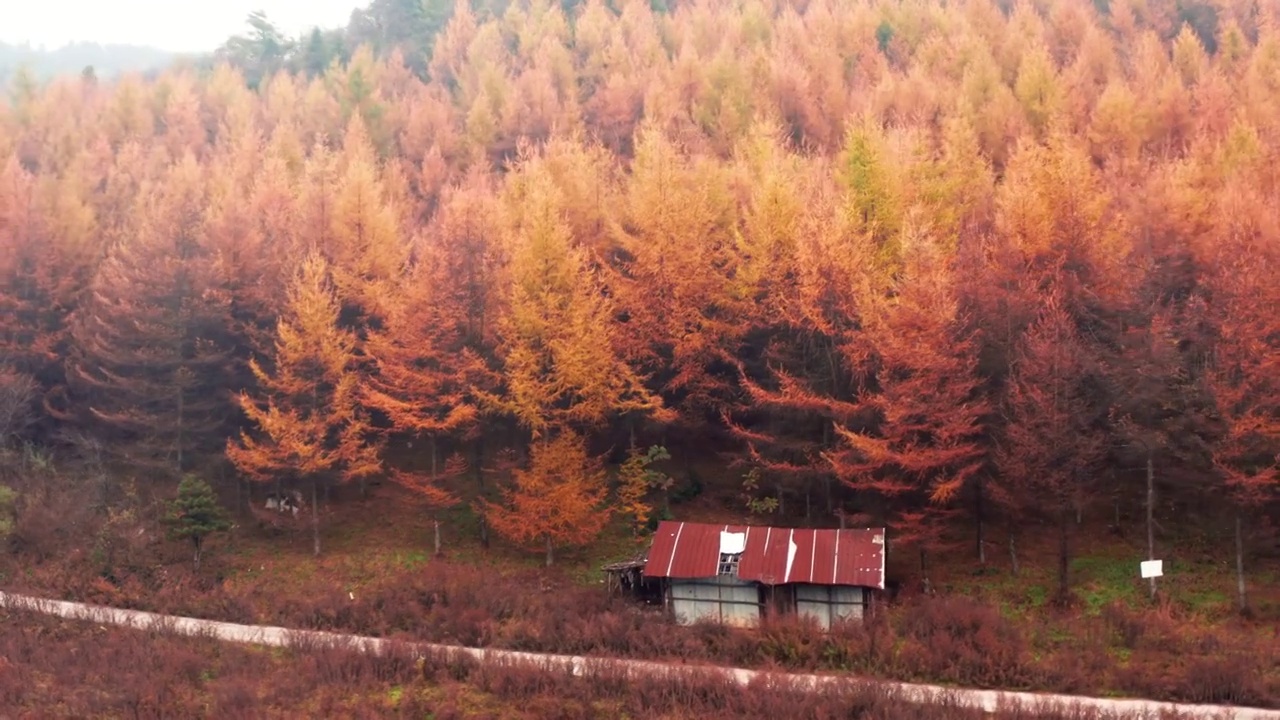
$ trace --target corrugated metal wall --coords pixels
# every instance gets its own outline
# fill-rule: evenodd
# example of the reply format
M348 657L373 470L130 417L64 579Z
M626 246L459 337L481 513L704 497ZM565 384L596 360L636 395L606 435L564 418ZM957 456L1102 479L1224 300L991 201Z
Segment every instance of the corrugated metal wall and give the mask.
M751 626L758 623L760 615L759 587L753 583L745 583L729 576L719 576L696 580L671 580L671 597L673 614L681 624L691 624L701 619L705 619L732 625Z
M813 616L823 629L830 629L832 625L841 620L861 619L863 614L864 590L859 587L798 584L796 588L796 602L797 614Z

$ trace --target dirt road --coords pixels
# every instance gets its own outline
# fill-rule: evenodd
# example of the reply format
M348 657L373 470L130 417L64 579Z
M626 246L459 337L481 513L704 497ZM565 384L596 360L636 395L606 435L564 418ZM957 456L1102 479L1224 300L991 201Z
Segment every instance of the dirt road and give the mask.
M742 686L765 679L809 688L829 683L867 682L898 691L908 702L929 703L943 695L958 703L992 712L1018 705L1043 708L1075 704L1111 714L1157 718L1169 711L1198 718L1246 720L1280 720L1280 710L1168 703L1137 699L1112 699L1049 694L949 688L932 685L860 679L828 675L770 673L739 668L673 664L638 660L593 658L417 643L412 646L422 651L461 654L482 662L528 663L585 676L605 667L615 672L622 670L630 674L657 675L696 671L720 672ZM144 629L158 629L183 635L210 636L224 641L271 646L289 646L299 643L340 643L374 653L386 651L392 643L384 639L316 631L294 630L271 626L247 625L58 601L0 592L0 607L23 609L60 617Z

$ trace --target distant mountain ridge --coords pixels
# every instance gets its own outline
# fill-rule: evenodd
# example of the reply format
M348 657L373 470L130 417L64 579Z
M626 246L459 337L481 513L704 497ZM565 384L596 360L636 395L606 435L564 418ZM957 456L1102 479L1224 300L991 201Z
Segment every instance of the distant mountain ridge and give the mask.
M103 78L129 72L144 72L161 69L179 59L191 56L146 46L81 42L73 43L51 50L24 45L17 45L0 42L0 82L7 82L21 68L25 67L40 81L63 75L79 74L87 67L92 66L96 75Z

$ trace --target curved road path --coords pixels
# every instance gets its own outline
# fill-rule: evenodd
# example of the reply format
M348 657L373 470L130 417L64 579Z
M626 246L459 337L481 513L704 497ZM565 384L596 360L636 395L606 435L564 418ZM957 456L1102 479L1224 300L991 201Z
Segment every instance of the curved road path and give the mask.
M397 645L428 652L465 655L479 662L527 663L580 676L604 669L642 675L659 676L683 672L719 672L743 687L758 681L786 682L802 688L830 684L867 682L897 693L908 702L929 703L942 699L989 712L1019 706L1044 709L1074 705L1116 715L1157 718L1172 712L1185 717L1242 720L1280 720L1280 710L1172 703L1138 699L1115 699L1022 692L949 688L943 686L860 679L827 675L776 673L715 666L674 664L630 659L611 659L523 652L491 648L473 648L424 643L407 644L385 639L317 631L295 630L272 626L246 625L53 600L0 592L0 607L27 610L60 617L193 636L205 636L232 642L284 647L310 643L346 645L365 652L382 653Z

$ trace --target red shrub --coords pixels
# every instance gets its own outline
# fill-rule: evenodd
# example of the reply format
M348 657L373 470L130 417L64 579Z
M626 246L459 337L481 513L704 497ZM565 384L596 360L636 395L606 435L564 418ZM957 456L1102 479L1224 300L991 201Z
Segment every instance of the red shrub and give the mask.
M918 600L900 613L900 629L906 640L897 658L900 668L918 668L924 676L973 686L1015 688L1030 686L1034 682L1026 640L1016 627L993 608L963 597Z

